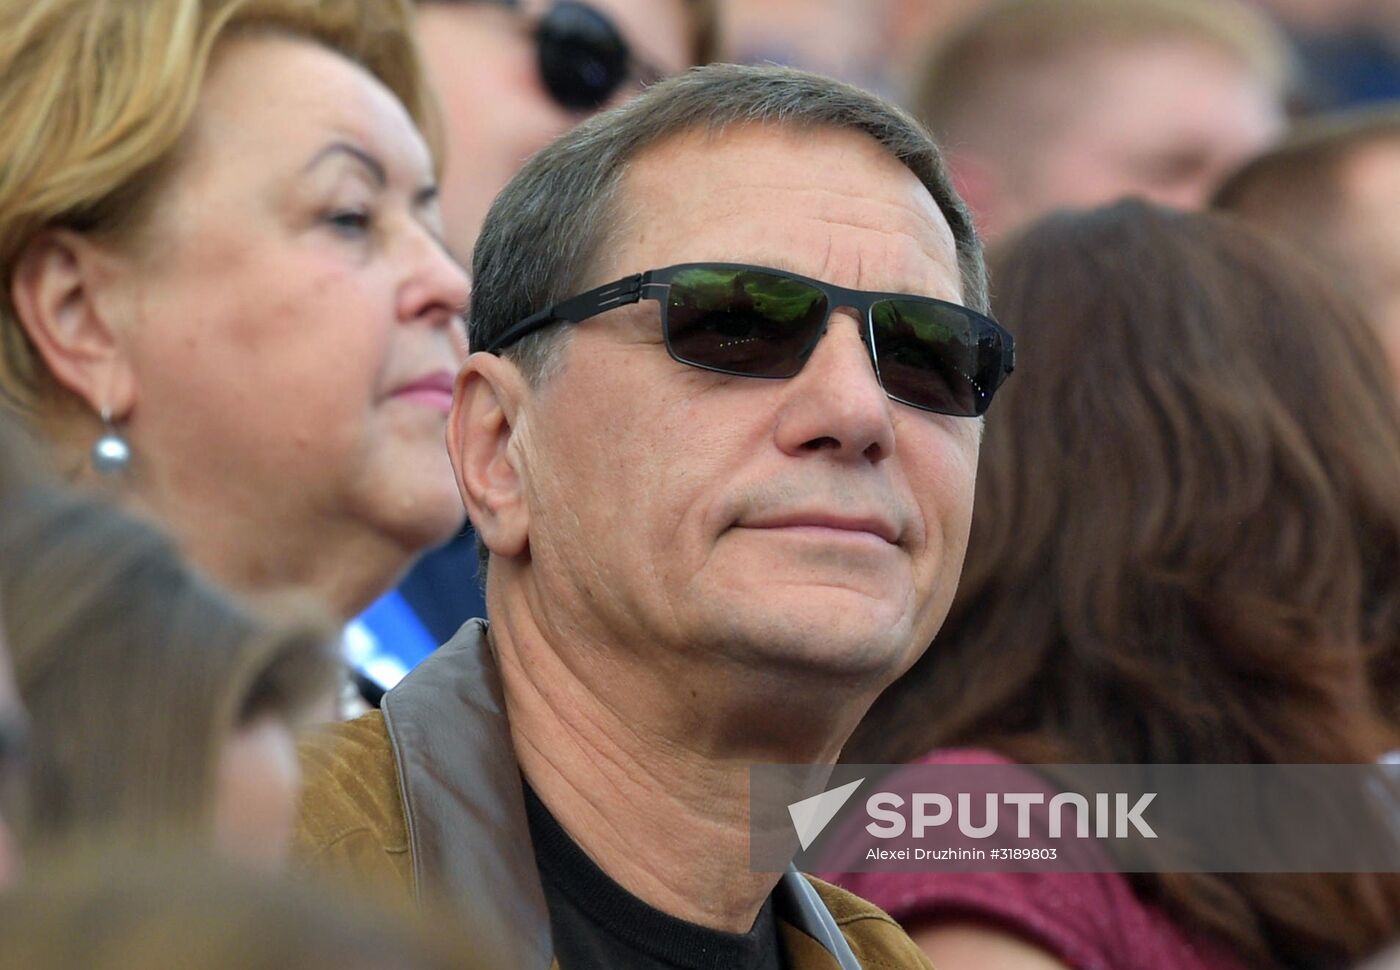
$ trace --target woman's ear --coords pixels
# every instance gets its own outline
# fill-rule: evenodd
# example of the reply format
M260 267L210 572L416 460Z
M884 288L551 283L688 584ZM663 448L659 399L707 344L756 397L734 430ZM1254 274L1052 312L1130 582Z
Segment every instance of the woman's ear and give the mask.
M516 364L493 354L480 352L470 355L457 377L453 403L448 426L448 449L464 504L476 531L492 554L510 559L528 551L529 511L526 499L525 449L519 448L525 404L531 390Z
M135 403L135 376L120 347L116 330L99 295L112 273L112 257L82 235L66 230L48 230L35 237L20 255L10 284L10 295L20 323L55 381L85 402L96 413L108 412L117 419L125 416Z

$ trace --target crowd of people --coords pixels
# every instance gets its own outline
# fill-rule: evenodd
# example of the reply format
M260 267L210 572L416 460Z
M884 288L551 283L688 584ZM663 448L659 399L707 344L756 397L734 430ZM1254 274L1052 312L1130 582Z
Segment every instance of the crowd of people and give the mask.
M0 702L0 968L388 967L1125 970L1382 967L1400 936L1400 872L769 872L750 866L752 765L1378 764L1400 745L1400 99L1344 108L1316 38L1365 34L1369 53L1400 77L1400 19L1372 0L1324 21L1305 0L961 0L956 4L783 0L0 0Z

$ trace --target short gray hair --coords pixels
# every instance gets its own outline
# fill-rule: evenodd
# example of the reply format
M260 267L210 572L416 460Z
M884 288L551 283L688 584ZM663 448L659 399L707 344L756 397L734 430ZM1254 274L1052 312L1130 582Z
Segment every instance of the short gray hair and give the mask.
M785 68L716 64L694 69L654 85L628 103L585 122L531 158L494 201L475 249L469 331L472 348L484 348L512 325L535 312L574 295L583 288L596 257L620 223L619 190L629 164L648 147L692 129L719 132L732 125L760 123L800 128L853 129L874 138L921 180L947 220L955 240L964 299L968 307L985 313L988 301L984 256L970 215L951 185L939 150L926 130L911 116L874 95L832 79ZM545 379L558 356L553 353L565 328L549 328L521 341L506 352L533 382Z

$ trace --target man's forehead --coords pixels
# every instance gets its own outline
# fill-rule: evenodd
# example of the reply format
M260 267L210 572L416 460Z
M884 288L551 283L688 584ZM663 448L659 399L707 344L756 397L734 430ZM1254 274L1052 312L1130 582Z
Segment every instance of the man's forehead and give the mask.
M615 252L619 260L655 253L658 260L682 252L687 260L732 258L742 249L749 259L771 251L770 265L779 265L787 253L827 245L832 263L861 259L873 261L866 275L883 266L896 276L928 271L926 265L957 266L956 243L946 218L921 180L873 137L857 131L835 128L803 128L773 124L746 124L717 131L689 130L650 147L634 160L623 183L619 209L625 213ZM625 273L646 267L615 263L609 268Z

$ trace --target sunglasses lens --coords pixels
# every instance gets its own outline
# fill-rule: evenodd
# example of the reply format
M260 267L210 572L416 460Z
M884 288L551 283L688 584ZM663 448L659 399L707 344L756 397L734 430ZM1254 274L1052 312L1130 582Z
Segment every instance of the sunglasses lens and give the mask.
M956 306L918 301L887 300L876 304L872 312L875 348L880 379L888 395L905 403L935 412L958 416L979 416L986 410L1001 373L1002 337L980 318Z
M701 267L680 270L672 279L664 313L668 348L677 361L739 375L778 378L796 375L818 337L827 315L827 298L819 289L800 281L760 271Z
M582 3L559 2L543 17L537 28L537 38L540 74L551 96L563 107L578 111L594 110L609 100L628 78L630 54L627 44L613 23L594 8Z

